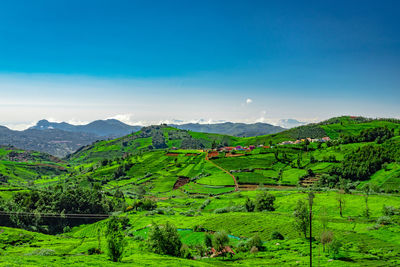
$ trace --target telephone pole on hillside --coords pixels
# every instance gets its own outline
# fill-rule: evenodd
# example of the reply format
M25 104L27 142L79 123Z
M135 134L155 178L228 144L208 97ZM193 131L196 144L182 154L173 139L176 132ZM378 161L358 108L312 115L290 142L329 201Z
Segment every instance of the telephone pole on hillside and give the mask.
M312 210L313 200L315 196L313 192L309 192L308 196L309 198L309 210L310 232L309 242L310 246L310 267L312 267Z

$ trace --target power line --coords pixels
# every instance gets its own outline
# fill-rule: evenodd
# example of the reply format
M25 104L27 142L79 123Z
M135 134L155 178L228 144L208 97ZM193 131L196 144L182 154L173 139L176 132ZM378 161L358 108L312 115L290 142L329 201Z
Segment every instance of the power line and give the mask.
M97 219L104 219L109 217L112 215L106 214L64 214L44 213L22 212L8 212L0 211L0 216L2 215L9 216L14 215L31 216L35 216L40 215L40 217L45 218L77 218L82 219L80 218Z

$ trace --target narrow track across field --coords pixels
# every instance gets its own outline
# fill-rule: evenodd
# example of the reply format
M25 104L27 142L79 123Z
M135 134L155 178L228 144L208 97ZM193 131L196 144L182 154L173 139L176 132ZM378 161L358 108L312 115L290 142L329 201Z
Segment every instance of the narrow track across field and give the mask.
M223 168L218 165L212 161L208 158L208 152L206 152L205 156L205 160L211 163L218 168L228 174L232 177L235 185L235 191L238 191L239 187L239 186L235 177L235 176L230 173L230 172Z

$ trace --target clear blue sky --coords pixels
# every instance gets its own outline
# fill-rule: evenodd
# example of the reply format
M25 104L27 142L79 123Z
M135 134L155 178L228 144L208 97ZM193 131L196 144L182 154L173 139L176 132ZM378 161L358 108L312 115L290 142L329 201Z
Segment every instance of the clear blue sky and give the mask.
M203 118L212 120L253 121L275 121L281 118L295 118L301 120L317 120L343 114L351 114L378 117L400 117L400 81L400 1L169 1L16 1L0 2L0 90L4 97L0 102L0 112L10 115L2 117L0 123L7 124L27 123L44 117L59 120L76 120L84 121L120 115L130 116L131 122L180 119L187 120Z

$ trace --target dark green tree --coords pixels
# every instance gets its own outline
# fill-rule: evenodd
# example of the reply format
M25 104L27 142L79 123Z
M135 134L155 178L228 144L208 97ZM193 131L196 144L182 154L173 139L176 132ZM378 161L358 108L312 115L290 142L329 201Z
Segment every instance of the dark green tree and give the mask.
M108 254L110 258L113 262L119 262L121 261L123 256L124 250L126 244L125 240L125 236L122 230L121 224L119 218L114 216L109 221L107 225L106 234L107 244L108 250Z
M251 199L247 197L245 204L245 207L248 212L253 212L255 208L255 204L254 203Z
M256 196L255 207L255 209L258 211L262 211L266 210L269 211L273 211L275 210L274 206L275 196L271 194L268 192L265 191L260 193Z
M180 256L180 251L182 244L179 235L175 226L168 222L162 227L154 223L150 229L148 240L148 244L151 250L159 254L164 254L174 256Z
M304 237L307 238L307 234L309 229L309 224L310 220L309 213L308 205L305 201L301 200L298 200L298 201L293 214L295 219L294 225L297 230L301 233L304 234Z

